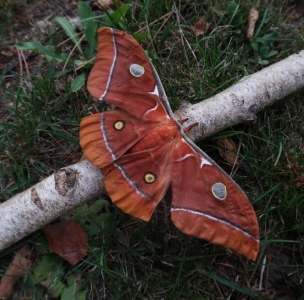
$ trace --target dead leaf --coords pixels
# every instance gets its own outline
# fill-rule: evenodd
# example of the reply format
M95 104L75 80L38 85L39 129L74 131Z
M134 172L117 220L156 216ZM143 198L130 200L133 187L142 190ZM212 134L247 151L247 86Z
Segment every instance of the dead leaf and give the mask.
M251 39L253 37L254 33L255 25L259 17L259 13L256 9L252 8L249 13L248 20L247 35L247 39Z
M304 189L304 174L301 174L300 176L295 179L295 182L296 186L302 189Z
M77 224L74 220L64 220L64 221L46 226L46 227L43 231L47 238L49 243L49 251L56 253L71 264L74 265L78 263L81 259L87 255L87 250L88 236L81 226Z
M27 244L18 251L16 253L13 260L6 271L0 282L0 299L4 299L8 297L12 294L14 285L19 279L19 277L27 273L27 270L31 267L32 263L27 257L29 256L30 252L29 246Z
M203 16L191 26L191 28L195 34L197 36L204 35L205 33L209 28L211 24L212 23L207 23L204 16Z
M297 171L299 168L299 164L295 162L293 157L292 156L288 156L285 160L283 164L285 168L286 168L292 171Z
M303 1L299 1L289 14L286 19L286 22L291 22L300 19L304 14L304 5Z
M93 3L92 5L96 7L100 8L100 6L105 9L109 9L116 10L117 8L115 4L112 0L98 0L98 1ZM119 0L116 1L119 6L122 6L124 4L123 1Z
M229 138L223 138L218 140L219 153L222 158L227 162L232 165L238 165L239 163L237 158L238 150L234 142Z

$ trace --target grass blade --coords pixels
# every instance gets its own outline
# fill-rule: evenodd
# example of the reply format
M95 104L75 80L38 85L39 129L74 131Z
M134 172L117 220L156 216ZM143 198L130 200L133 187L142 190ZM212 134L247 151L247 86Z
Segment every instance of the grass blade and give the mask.
M83 54L83 52L80 46L79 42L79 38L77 33L74 27L70 21L65 18L60 17L56 17L55 19L60 25L63 29L69 38L74 42L81 54Z

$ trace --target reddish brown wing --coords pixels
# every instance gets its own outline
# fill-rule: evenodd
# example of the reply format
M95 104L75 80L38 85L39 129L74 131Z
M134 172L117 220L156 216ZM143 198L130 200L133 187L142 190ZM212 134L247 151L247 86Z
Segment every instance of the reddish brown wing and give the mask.
M230 248L250 258L255 259L258 251L258 223L250 202L240 188L206 156L195 151L196 146L191 146L181 139L176 125L168 115L161 101L151 65L141 46L131 37L123 32L108 28L101 28L98 32L98 51L95 64L88 79L88 88L93 97L114 105L120 109L91 116L81 122L81 144L88 159L103 170L105 188L113 201L124 211L144 220L149 220L154 209L163 196L171 181L173 192L172 220L179 229L187 234ZM163 89L158 81L158 85L163 94ZM168 106L169 116L173 116Z
M88 79L88 88L93 97L114 105L119 109L87 117L81 122L80 133L80 143L87 158L96 166L102 169L105 187L112 201L124 211L144 220L148 220L157 204L162 198L170 183L170 171L171 163L170 159L172 144L166 144L163 139L171 135L166 126L173 123L173 132L179 135L177 125L169 117L159 97L156 83L149 60L140 45L126 33L109 28L101 28L98 32L98 51L95 64ZM155 175L155 181L148 183L144 180L147 174ZM120 125L117 131L116 124ZM160 136L155 132L159 130Z
M143 220L148 221L157 205L164 196L165 192L169 188L171 180L171 160L172 144L166 144L156 148L131 154L127 154L118 159L114 164L102 169L104 176L104 185L113 202L125 212L130 214ZM151 175L151 180L148 179Z
M98 49L95 64L90 74L88 81L88 88L92 96L120 108L141 120L161 121L163 117L167 115L164 107L158 96L158 91L150 62L142 48L132 37L125 33L111 28L100 28L98 31ZM138 74L132 71L132 67L140 69Z
M149 60L140 45L130 36L126 33L109 28L100 28L98 31L98 51L95 64L90 74L88 81L88 88L93 97L114 105L120 109L114 111L93 115L82 120L80 127L80 143L86 157L97 167L102 168L116 160L127 151L135 144L161 124L161 123L169 117L158 95L158 91ZM125 125L122 130L115 130L115 124L121 121Z
M154 130L158 125L158 123L139 120L123 110L118 109L116 110L108 111L101 113L92 115L85 118L81 121L80 128L80 144L86 157L98 168L103 168L117 159L150 132Z
M189 235L204 239L210 242L227 247L251 259L255 260L259 249L259 231L258 222L254 211L248 199L241 189L236 185L230 177L222 172L215 166L192 149L185 141L181 140L176 146L173 151L172 162L172 190L173 194L171 214L171 219L178 229Z

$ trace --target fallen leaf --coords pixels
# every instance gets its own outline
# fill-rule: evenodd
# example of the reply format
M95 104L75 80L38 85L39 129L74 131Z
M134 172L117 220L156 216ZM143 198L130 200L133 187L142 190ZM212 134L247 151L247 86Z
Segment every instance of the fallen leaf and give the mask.
M49 251L56 253L71 264L74 265L78 263L81 259L87 255L87 250L88 236L81 226L77 224L74 220L64 220L64 221L46 226L43 231L47 238L49 243Z
M295 162L293 157L292 156L288 156L285 161L284 164L284 166L288 169L292 171L297 171L299 168L299 164Z
M291 22L300 19L304 14L304 5L303 1L299 1L295 6L287 17L286 20L287 22Z
M100 8L100 6L104 8L105 9L109 9L116 10L117 8L115 4L112 0L98 0L98 1L93 3L93 6ZM116 3L120 6L122 6L124 4L123 1L119 0L117 0Z
M26 274L27 270L31 267L32 263L27 257L29 256L30 250L28 245L26 245L23 247L18 251L16 253L13 260L6 271L0 282L0 299L4 299L8 297L12 294L14 284L18 281L19 277L25 274Z
M295 182L296 186L302 189L304 189L304 174L301 174L300 176L295 179Z
M255 25L259 17L259 13L256 9L252 8L249 13L248 19L247 34L247 39L251 39L252 38L254 33Z
M203 16L191 26L191 28L195 34L197 36L204 35L205 33L209 28L211 24L211 23L206 22L205 17Z
M237 157L238 150L234 142L229 138L223 138L218 140L218 144L219 152L220 156L227 162L232 165L238 165L239 163Z

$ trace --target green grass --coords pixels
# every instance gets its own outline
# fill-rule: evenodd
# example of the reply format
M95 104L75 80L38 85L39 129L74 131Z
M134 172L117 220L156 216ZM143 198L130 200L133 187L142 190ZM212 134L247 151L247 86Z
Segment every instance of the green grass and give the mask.
M304 289L301 283L304 278L303 248L304 234L303 206L304 190L296 187L294 180L304 171L303 131L304 125L303 90L260 112L257 122L252 125L239 125L201 143L202 149L224 168L229 173L232 169L224 163L218 154L216 141L220 135L232 135L234 140L242 144L240 152L241 163L233 177L244 190L252 202L259 220L261 232L261 252L256 264L226 249L184 235L171 224L169 213L170 195L159 205L150 222L146 223L135 219L121 212L111 204L103 204L92 214L86 204L62 218L74 218L90 232L89 255L74 268L55 255L48 252L46 240L42 232L37 232L0 253L0 276L4 272L18 247L29 242L32 248L32 256L35 263L30 274L16 286L15 297L30 296L32 300L55 296L59 299L70 299L72 286L88 299L269 299L270 295L275 295L275 299L304 299ZM258 36L254 37L255 41L260 40L258 47L244 38L248 11L253 5L247 1L232 2L228 1L151 1L124 1L133 5L123 15L108 13L107 17L96 17L97 26L109 25L126 30L139 38L138 31L148 37L140 41L154 62L173 108L177 110L182 101L199 102L227 88L242 78L303 49L303 37L304 27L299 23L287 23L286 19L291 7L287 1L270 1L257 7L260 13ZM78 144L78 131L81 118L102 108L93 103L85 86L71 90L71 84L76 77L82 74L88 75L95 51L90 48L94 43L92 38L80 44L83 54L77 49L70 53L74 46L71 40L56 48L56 54L65 53L71 54L69 62L61 76L64 62L48 62L44 60L39 74L32 74L31 79L19 76L17 71L8 77L3 73L1 90L8 107L0 126L0 181L2 189L0 201L4 201L50 175L58 169L78 161L82 153ZM195 37L190 28L191 24L204 14L212 25L204 36ZM66 40L65 31L59 30L48 38L48 43ZM261 265L266 255L266 264L260 291ZM80 59L87 64L76 71ZM14 85L8 91L5 87L9 81ZM274 56L266 57L272 51L278 51ZM162 17L173 11L168 19Z

